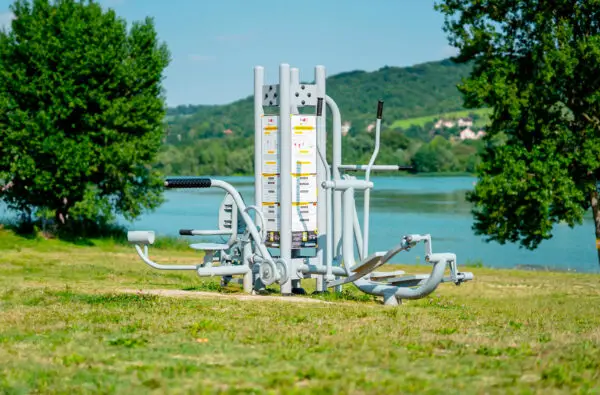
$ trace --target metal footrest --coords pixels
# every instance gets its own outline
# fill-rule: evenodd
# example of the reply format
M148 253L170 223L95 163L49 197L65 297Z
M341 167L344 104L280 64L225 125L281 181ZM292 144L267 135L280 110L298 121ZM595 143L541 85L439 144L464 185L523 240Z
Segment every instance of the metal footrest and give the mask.
M376 252L370 255L366 258L349 269L352 272L357 273L363 273L365 274L370 272L375 269L381 260L381 258L388 252L386 251L382 252Z
M370 279L374 281L380 281L395 278L401 276L405 274L405 271L399 270L398 271L386 272L374 272L370 275Z
M348 277L339 279L328 283L327 286L331 287L351 282L363 277L373 270L374 270L380 265L381 259L388 252L376 252L350 268L352 275Z
M421 282L429 278L429 274L416 274L414 275L410 275L392 278L387 280L386 283L396 286L401 287L410 287L420 285Z

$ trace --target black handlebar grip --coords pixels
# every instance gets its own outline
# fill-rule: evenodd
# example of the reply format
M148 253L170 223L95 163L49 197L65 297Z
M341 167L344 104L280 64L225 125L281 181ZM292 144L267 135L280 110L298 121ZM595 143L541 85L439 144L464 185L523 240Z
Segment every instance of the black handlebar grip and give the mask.
M194 177L192 178L167 179L164 184L165 188L210 188L212 183L210 178L204 178Z
M383 101L381 100L378 101L377 115L377 119L382 119L383 105Z
M317 100L317 116L322 116L323 102L323 98L320 98L320 96Z
M179 232L180 235L185 236L192 236L192 230L190 229L180 229Z

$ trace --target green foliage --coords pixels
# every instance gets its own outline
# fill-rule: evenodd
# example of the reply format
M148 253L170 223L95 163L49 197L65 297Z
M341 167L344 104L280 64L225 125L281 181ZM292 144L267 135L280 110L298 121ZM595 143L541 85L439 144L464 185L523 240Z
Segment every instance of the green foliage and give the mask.
M458 163L451 150L451 145L447 140L440 136L436 136L432 141L421 146L412 159L412 163L416 170L420 172L433 172L458 171Z
M124 20L117 17L113 10L105 11L96 2L34 0L32 4L24 0L17 0L11 7L16 17L10 30L0 32L0 178L10 185L0 195L12 208L30 213L35 211L58 216L108 222L117 212L132 220L145 209L152 209L161 202L161 179L151 166L160 147L164 131L165 106L161 83L163 71L170 61L166 45L158 43L152 20L134 23L128 30Z
M220 176L251 174L253 170L254 154L253 138L211 138L201 139L191 142L184 147L169 145L165 146L158 157L158 167L162 173L172 175L222 175Z
M469 200L474 203L475 231L499 243L516 242L529 249L534 249L544 240L550 238L554 224L564 222L571 226L582 222L583 215L597 196L596 183L600 167L600 142L597 123L600 107L600 80L596 68L600 61L600 23L598 11L600 1L559 0L552 2L533 0L519 2L460 0L446 0L435 6L446 16L445 28L451 44L460 50L456 62L473 64L472 74L458 87L464 95L465 106L471 108L485 107L494 108L487 132L487 144L478 171L479 181ZM507 144L497 144L502 138Z

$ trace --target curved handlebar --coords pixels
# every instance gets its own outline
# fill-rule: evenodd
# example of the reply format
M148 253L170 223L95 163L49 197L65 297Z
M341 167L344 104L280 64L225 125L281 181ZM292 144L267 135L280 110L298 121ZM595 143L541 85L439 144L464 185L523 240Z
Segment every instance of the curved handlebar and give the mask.
M210 178L193 177L189 178L167 178L164 184L165 188L210 188L212 184L212 180Z
M383 101L381 100L378 101L377 115L377 119L381 120L382 119L383 105Z

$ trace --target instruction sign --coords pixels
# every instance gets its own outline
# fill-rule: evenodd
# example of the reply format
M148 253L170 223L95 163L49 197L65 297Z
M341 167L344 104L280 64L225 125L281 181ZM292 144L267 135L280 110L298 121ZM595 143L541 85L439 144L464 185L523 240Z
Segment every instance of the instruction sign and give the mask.
M292 115L291 121L292 137L292 173L297 174L316 174L316 162L317 158L316 145L316 116L306 115Z
M290 155L292 163L291 175L292 205L292 248L305 248L317 246L317 178L316 174L317 150L316 115L293 114L291 118L291 152L279 152L280 143L279 116L262 116L262 198L263 202L262 207L263 214L266 224L267 238L266 243L268 247L277 248L280 244L280 222L281 218L280 203L280 169L281 155Z

